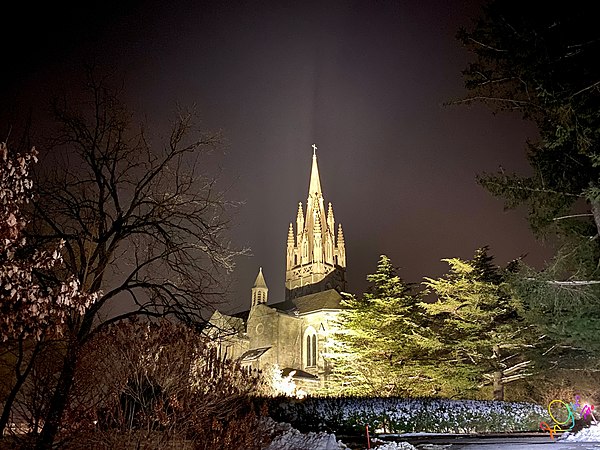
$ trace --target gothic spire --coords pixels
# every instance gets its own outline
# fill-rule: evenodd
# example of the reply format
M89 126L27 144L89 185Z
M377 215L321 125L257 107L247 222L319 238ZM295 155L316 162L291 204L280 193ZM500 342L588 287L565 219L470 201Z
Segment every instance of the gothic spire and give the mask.
M313 154L311 174L309 188L309 199L313 195L317 194L318 196L322 196L321 186L318 167L316 153L316 145L313 144L313 150L314 150Z
M325 209L316 153L317 146L313 144L313 154L306 209L303 213L302 203L298 204L295 235L292 225L289 229L286 252L286 299L296 298L300 296L331 289L344 290L346 285L345 276L345 250L343 232L339 229L337 237L339 241L336 245L336 235L334 213L330 202Z

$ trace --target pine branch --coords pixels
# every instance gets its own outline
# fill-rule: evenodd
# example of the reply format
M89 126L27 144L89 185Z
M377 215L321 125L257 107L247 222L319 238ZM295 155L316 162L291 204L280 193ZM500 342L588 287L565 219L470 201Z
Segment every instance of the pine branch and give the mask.
M584 214L575 214L558 217L552 219L553 221L557 221L571 218L588 217L593 217L593 214L591 213L586 213Z
M600 280L573 280L569 281L547 280L541 280L531 277L527 277L526 280L529 281L534 281L536 282L559 286L584 286L595 285L600 284Z
M531 364L532 362L533 361L529 360L517 364L507 369L503 370L503 375L508 375L512 373L532 365Z

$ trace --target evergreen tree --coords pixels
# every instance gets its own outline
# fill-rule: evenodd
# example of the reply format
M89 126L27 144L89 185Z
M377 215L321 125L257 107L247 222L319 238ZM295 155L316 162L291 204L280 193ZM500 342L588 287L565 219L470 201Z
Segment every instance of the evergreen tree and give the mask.
M424 283L428 291L437 297L436 302L419 304L429 316L432 331L435 336L440 375L445 373L447 382L463 396L475 396L477 390L487 384L494 383L494 399L504 400L504 384L528 377L531 361L525 358L522 352L526 347L531 347L532 337L518 312L518 306L509 293L505 273L493 264L493 258L488 253L488 247L477 250L472 260L465 261L458 258L444 259L450 266L450 273L437 279L426 278Z
M502 169L494 174L483 174L478 177L478 182L494 195L503 198L507 209L526 205L531 229L541 238L551 237L557 248L556 255L541 273L524 266L522 276L515 280L514 287L523 302L526 316L557 343L548 355L558 362L558 350L568 348L582 350L597 358L600 352L597 336L600 330L600 321L597 317L600 300L600 69L598 62L600 48L600 32L597 26L593 3L577 1L548 3L542 9L538 5L512 1L491 1L484 10L484 15L471 30L461 30L458 37L475 58L463 72L469 95L463 102L483 102L496 110L517 111L536 126L540 136L538 142L528 142L527 157L531 166L530 175L510 174Z
M335 334L330 356L335 359L334 379L338 380L337 392L362 395L424 395L432 393L432 383L425 367L417 363L420 355L427 354L429 346L436 342L429 340L421 325L420 297L413 293L412 288L399 277L389 258L383 254L379 261L376 273L366 277L371 284L369 290L360 298L349 296L344 299L343 304L345 308L340 315L339 324L340 332Z

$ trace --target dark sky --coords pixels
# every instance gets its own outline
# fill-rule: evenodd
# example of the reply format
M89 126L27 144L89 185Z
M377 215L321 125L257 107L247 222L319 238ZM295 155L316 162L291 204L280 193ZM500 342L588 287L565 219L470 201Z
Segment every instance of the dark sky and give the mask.
M289 222L295 220L298 201L306 202L313 142L319 146L318 157L325 202L332 202L337 222L343 225L347 244L349 291L360 293L366 288L365 275L374 271L380 253L388 254L405 280L419 283L424 276L439 276L448 269L442 258L472 256L476 248L488 244L499 265L526 253L528 263L538 267L551 252L533 240L522 211L503 212L502 204L475 183L475 174L497 169L500 164L508 171L526 172L525 139L535 137L535 130L517 116L495 115L483 107L443 106L444 102L465 96L461 72L470 57L454 37L460 26L468 26L480 12L479 0L333 1L276 1L92 2L70 7L48 3L40 7L18 6L3 20L9 24L2 31L3 59L0 91L2 106L34 104L46 94L69 83L84 62L92 58L100 66L124 77L129 105L155 123L167 123L179 105L196 106L206 128L223 130L229 145L221 159L222 183L230 198L246 202L236 215L232 237L235 245L251 247L254 256L238 260L231 309L249 305L251 287L259 266L263 267L271 301L283 300L285 247Z

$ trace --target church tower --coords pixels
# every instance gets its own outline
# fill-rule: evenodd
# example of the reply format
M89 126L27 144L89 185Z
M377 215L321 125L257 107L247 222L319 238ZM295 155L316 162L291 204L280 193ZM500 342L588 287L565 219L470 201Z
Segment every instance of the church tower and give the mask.
M262 267L260 267L259 272L257 276L253 287L252 288L252 299L251 306L254 307L260 304L267 304L268 289L262 271Z
M316 154L317 147L313 143L313 154L308 196L305 214L302 207L302 203L299 203L296 221L296 232L291 222L288 230L286 260L286 299L292 299L301 296L332 289L342 291L346 289L345 271L346 265L346 257L344 239L341 223L338 227L336 240L335 221L332 206L329 202L326 213L322 193Z

